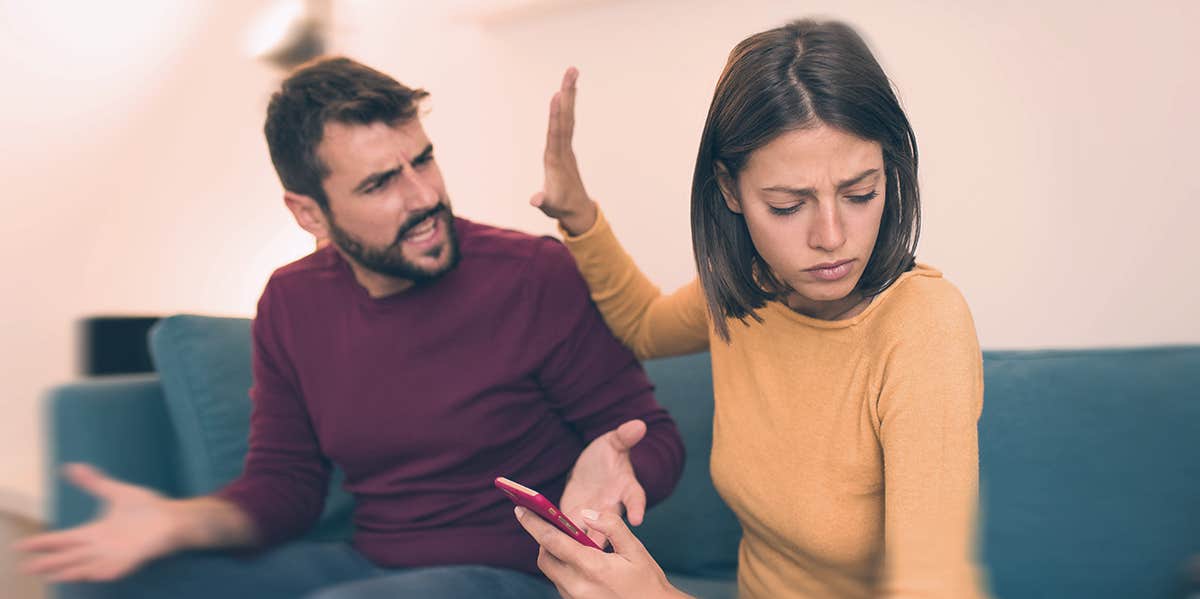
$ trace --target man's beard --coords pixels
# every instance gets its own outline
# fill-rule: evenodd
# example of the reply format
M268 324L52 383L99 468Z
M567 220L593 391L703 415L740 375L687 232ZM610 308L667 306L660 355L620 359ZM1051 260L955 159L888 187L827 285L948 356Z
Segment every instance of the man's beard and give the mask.
M436 206L424 212L411 215L399 229L395 239L390 245L382 248L369 247L338 226L329 212L327 216L331 240L344 252L351 257L361 266L376 273L420 283L434 280L453 269L459 261L460 257L452 210L444 200ZM443 227L445 239L442 245L431 249L426 255L430 257L443 256L442 265L431 269L422 267L406 258L403 253L403 238L414 227L431 216L440 220L438 226Z

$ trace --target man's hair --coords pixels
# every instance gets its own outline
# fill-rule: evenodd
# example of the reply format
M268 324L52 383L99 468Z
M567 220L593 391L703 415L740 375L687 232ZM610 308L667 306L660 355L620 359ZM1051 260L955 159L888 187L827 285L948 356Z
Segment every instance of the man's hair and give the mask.
M787 290L787 286L775 277L753 244L743 216L728 209L718 184L717 167L721 163L735 180L752 153L786 132L823 124L881 144L886 174L885 205L877 241L856 290L869 297L880 293L914 265L920 226L920 204L917 177L918 152L915 135L887 77L863 39L845 23L801 20L748 37L735 47L718 82L703 131L694 172L691 209L693 249L706 302L720 338L729 341L728 318L760 320L755 311Z
M329 211L328 200L321 183L329 174L329 169L317 156L317 148L322 139L326 123L333 122L365 125L380 122L395 125L416 117L420 100L430 95L425 90L409 88L387 75L345 57L320 58L296 69L273 95L268 106L264 131L272 161L283 187L287 190L312 197L324 211Z

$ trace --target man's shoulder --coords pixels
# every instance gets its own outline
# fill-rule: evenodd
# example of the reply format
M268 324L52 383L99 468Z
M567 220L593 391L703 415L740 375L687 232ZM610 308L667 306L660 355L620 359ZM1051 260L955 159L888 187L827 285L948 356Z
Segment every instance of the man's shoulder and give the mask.
M535 235L515 230L480 223L461 218L456 218L456 226L462 253L476 260L489 261L495 263L508 263L513 267L524 269L531 268L541 272L564 257L570 260L569 254L561 242L551 237Z
M276 269L271 275L268 285L276 285L285 284L289 286L304 285L334 276L341 266L341 258L332 244L327 244L312 253Z

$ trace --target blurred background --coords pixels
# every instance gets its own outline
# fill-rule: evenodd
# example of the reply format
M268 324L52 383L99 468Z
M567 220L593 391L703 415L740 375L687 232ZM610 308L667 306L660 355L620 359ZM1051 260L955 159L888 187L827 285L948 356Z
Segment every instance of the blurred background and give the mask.
M85 372L81 320L99 316L156 316L182 312L250 316L270 271L311 251L314 243L289 217L261 133L265 105L289 56L311 48L350 56L431 92L425 120L459 215L540 234L554 229L526 200L540 185L547 103L567 65L581 69L576 145L586 183L643 269L667 290L693 278L687 215L694 154L713 87L731 47L748 34L806 15L846 19L865 35L897 87L919 139L925 222L918 259L941 268L964 293L974 311L981 343L987 349L1200 343L1200 269L1195 248L1200 192L1195 168L1200 127L1200 72L1195 65L1200 4L1192 0L1014 3L973 0L875 1L514 0L134 1L0 0L0 156L4 293L0 297L0 497L9 509L36 513L42 501L43 449L38 403L45 389Z

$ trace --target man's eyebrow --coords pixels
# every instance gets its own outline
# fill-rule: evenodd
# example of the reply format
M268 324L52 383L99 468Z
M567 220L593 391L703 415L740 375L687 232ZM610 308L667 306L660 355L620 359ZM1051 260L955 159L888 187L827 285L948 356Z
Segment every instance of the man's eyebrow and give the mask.
M771 186L763 188L763 191L782 192L794 195L808 197L816 197L816 189L811 187L801 188L797 188L785 186ZM856 185L865 179L880 172L878 168L873 168L865 171L855 176L838 183L837 189L841 190Z
M375 173L369 175L360 182L353 190L354 193L361 193L381 182L385 181L398 174L403 170L403 165L387 170Z
M428 160L432 156L433 150L433 146L430 142L419 154L412 159L412 163L417 164Z
M404 167L401 165L394 168L370 174L359 183L353 190L354 193L361 193L377 184L387 180L396 175L402 172ZM426 161L432 156L433 146L430 142L416 157L412 158L412 164L418 164Z

